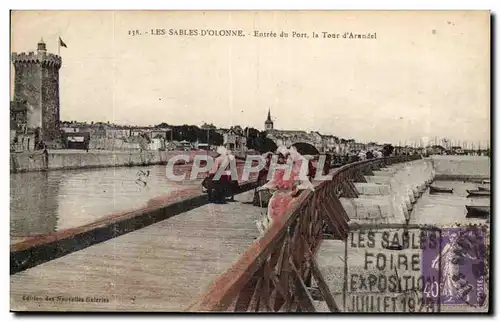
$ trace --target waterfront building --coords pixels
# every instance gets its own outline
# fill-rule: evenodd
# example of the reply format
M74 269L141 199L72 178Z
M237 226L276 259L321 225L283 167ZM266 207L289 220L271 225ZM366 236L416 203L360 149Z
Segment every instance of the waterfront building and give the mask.
M171 128L151 128L149 132L150 137L153 138L158 137L162 137L164 141L171 140L172 138L172 133L173 135Z
M147 134L149 135L152 130L152 128L146 127L131 127L130 130L129 136L138 136L142 135Z
M247 139L245 134L241 126L237 125L232 127L221 135L223 135L223 146L228 149L236 153L245 153L247 149Z
M151 150L164 150L166 147L166 143L165 145L166 140L165 137L159 134L158 134L153 137L152 137L151 141L148 146L148 149Z
M354 138L349 140L347 140L347 151L349 152L358 151L362 151L366 150L366 144L358 142L355 142Z
M337 137L332 135L322 135L322 146L323 146L325 151L328 152L332 152L336 153L337 151L337 147L339 143L339 141Z
M10 151L19 151L34 150L36 142L36 129L28 128L27 125L27 101L14 101L10 103Z
M319 132L315 131L311 131L309 135L312 145L315 146L318 151L323 152L327 149L326 148L324 144L322 135Z
M88 123L76 122L61 122L60 125L60 131L63 133L91 133L92 131L92 125L86 124Z
M90 132L65 132L61 134L65 143L65 147L68 149L88 149L90 140Z
M105 129L106 133L106 137L111 138L126 138L131 136L131 129L126 127L109 127Z

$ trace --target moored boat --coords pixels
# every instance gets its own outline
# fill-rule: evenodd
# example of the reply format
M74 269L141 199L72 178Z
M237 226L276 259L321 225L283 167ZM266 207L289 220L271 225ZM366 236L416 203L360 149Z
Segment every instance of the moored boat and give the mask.
M438 193L453 193L453 189L451 188L438 187L434 186L430 186L430 192L431 194Z
M490 188L491 187L485 187L479 186L478 189L480 191L491 191Z
M486 218L490 216L490 211L491 211L489 206L465 206L467 210L466 218Z
M466 190L468 194L468 197L488 197L492 194L491 193L490 191L472 190Z
M492 180L488 179L473 178L471 179L464 180L464 182L470 182L480 184L490 184Z

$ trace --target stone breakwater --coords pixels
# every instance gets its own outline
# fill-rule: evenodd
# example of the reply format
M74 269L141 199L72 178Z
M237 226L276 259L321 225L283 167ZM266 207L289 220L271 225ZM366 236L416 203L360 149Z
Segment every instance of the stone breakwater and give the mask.
M414 204L434 179L436 174L430 159L423 159L406 163L393 165L373 172L373 175L365 175L367 183L355 183L359 198L341 198L341 202L348 215L352 223L397 223L402 224L408 222Z
M206 155L206 151L147 151L148 150L118 151L88 150L89 152L82 150L49 150L46 155L41 151L33 151L16 153L12 152L10 155L10 173L23 172L58 170L80 169L89 168L122 167L140 166L164 164L173 157L180 154L189 155L189 163L193 160L195 155L200 154Z
M433 156L433 157L382 168L365 176L367 183L355 183L359 198L341 198L342 203L350 218L351 229L347 241L328 239L323 240L316 256L319 268L337 304L341 307L341 311L356 312L410 312L469 311L484 312L489 306L477 307L440 304L433 294L439 290L432 285L438 285L424 268L431 266L423 254L435 258L439 253L439 247L432 247L431 238L421 239L422 235L427 236L433 235L432 230L397 227L391 228L383 224L402 224L410 217L410 224L419 224L444 227L458 221L466 223L471 221L464 219L464 204L471 201L465 201L463 196L431 196L424 190L441 175L450 180L489 177L489 161L485 157L451 156ZM317 311L329 311L324 301L314 301ZM457 193L466 188L456 189ZM360 225L370 224L369 228ZM445 181L439 181L439 186Z
M317 255L317 261L326 283L341 311L354 312L408 312L408 302L416 307L414 293L406 293L413 285L416 274L409 272L420 251L411 248L402 250L389 250L383 247L385 241L393 242L395 237L399 241L403 241L403 229L372 228L368 229L356 228L356 224L380 225L385 224L405 224L411 213L414 205L434 179L435 172L430 159L422 159L393 165L365 174L366 183L354 183L358 194L358 198L339 198L350 219L351 228L347 241L329 239L323 240ZM328 311L325 302L315 301L316 311ZM413 241L413 231L409 231L410 241ZM401 289L394 287L401 285Z

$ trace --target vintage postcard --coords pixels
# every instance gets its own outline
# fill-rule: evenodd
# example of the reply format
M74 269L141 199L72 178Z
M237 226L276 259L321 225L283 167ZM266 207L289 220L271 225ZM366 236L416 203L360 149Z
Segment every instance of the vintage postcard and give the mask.
M10 188L10 311L161 312L393 312L420 313L457 312L490 312L490 217L491 213L490 156L490 11L11 11Z

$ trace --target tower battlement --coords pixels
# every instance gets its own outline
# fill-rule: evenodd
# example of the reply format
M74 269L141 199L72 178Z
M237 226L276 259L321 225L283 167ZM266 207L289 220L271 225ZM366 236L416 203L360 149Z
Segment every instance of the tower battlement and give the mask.
M54 67L58 69L62 66L62 60L60 56L54 54L38 51L40 52L18 53L12 53L12 62L15 64L40 64L44 66L50 67Z
M26 122L26 128L38 131L38 141L49 142L57 140L60 134L59 129L60 112L59 91L59 71L62 65L62 58L58 55L48 53L46 46L42 39L37 45L37 52L32 52L12 53L11 57L15 75L14 82L14 101L25 101L27 109Z

